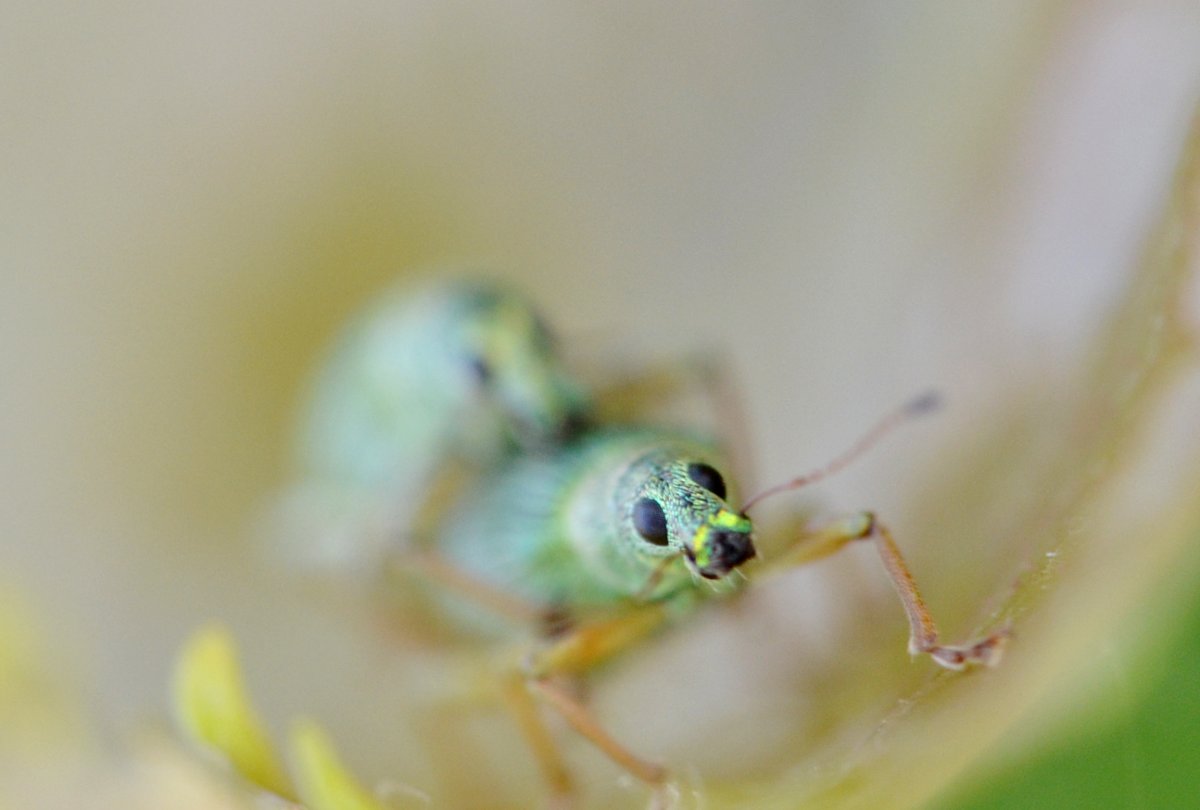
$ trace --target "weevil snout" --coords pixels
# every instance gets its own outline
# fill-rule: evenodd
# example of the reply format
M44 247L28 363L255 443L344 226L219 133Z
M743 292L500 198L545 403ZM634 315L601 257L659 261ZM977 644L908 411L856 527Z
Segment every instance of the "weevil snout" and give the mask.
M720 579L746 561L756 556L752 535L752 525L751 520L722 507L699 527L689 548L685 548L689 562L696 573L707 579Z
M756 551L751 536L747 533L735 531L718 530L711 533L707 542L708 556L708 563L699 569L700 575L708 579L719 579L737 567L756 556Z

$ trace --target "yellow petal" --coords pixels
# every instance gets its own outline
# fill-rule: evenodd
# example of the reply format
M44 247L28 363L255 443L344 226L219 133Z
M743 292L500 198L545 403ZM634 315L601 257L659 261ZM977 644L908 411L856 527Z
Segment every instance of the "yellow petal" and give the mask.
M253 783L286 798L291 798L293 794L279 758L262 723L246 692L234 642L227 630L220 625L210 625L198 631L183 648L174 675L172 698L178 725L188 738L200 746L212 750L226 760L234 770Z
M304 806L313 810L387 810L370 792L362 787L341 763L327 735L319 725L309 719L300 719L294 725L290 740L292 770L295 776L299 795Z

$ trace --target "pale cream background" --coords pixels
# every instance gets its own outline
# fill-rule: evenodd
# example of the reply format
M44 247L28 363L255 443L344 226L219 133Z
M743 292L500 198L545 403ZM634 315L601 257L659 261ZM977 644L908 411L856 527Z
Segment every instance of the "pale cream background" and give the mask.
M0 579L28 595L50 630L54 657L104 728L122 732L162 711L171 655L192 626L213 615L228 620L246 647L251 679L273 723L305 710L327 722L354 767L369 778L427 779L419 732L396 720L406 697L388 686L409 663L379 653L376 637L294 594L282 579L258 570L247 545L252 521L285 472L290 410L311 359L341 320L374 289L413 267L483 259L531 289L566 339L588 356L656 360L707 347L723 355L744 393L759 485L822 462L884 410L932 385L948 397L944 413L903 433L808 500L837 510L872 506L890 517L952 633L986 617L976 600L1019 563L976 525L965 538L918 500L947 454L961 452L1007 402L1066 374L1115 298L1159 204L1200 86L1200 12L1192 3L954 3L613 5L422 3L133 4L9 6L0 33ZM687 664L633 662L598 698L616 727L632 734L649 701L660 720L635 732L643 747L720 771L723 757L704 751L715 730L746 759L772 758L820 694L794 689L805 660L843 656L833 631L855 611L836 583L861 581L901 660L903 628L870 556L854 555L795 579L801 602L773 593L753 634L737 625ZM1194 459L1193 397L1166 426L1148 497L1162 497L1182 459ZM750 677L768 701L757 723L740 725L721 712L691 727L688 710ZM977 575L957 584L948 574L966 567Z

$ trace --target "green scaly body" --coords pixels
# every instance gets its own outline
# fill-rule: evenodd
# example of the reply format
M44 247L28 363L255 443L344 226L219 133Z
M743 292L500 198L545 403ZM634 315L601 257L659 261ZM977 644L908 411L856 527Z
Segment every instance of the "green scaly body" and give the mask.
M594 431L549 454L519 456L491 472L452 509L436 546L452 563L492 585L542 605L564 605L578 611L626 604L632 599L669 600L687 592L709 592L698 587L697 564L688 565L686 547L702 566L706 561L705 533L732 520L748 539L750 522L731 513L725 500L692 479L688 468L701 464L711 471L723 464L720 454L709 444L686 435L650 429L610 428ZM634 526L634 505L647 497L660 504L667 534L665 542L648 542ZM652 588L646 589L659 568L661 574Z
M508 286L490 281L450 279L414 291L398 288L379 296L341 335L313 382L302 416L298 454L300 475L280 507L282 553L299 566L371 569L384 551L410 532L439 476L454 464L471 470L487 466L521 448L552 444L587 405L579 387L561 369L548 333L529 302Z

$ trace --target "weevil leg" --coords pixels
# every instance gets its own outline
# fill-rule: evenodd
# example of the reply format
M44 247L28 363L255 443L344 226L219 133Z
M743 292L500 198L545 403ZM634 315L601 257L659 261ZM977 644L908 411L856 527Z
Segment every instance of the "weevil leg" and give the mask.
M664 782L667 773L665 768L637 757L602 728L590 711L558 683L547 679L530 680L531 686L544 701L558 712L577 733L586 738L617 764L642 781L653 786L659 786Z
M874 516L868 512L859 512L816 529L804 531L788 546L772 555L769 560L760 567L756 578L776 574L806 565L833 554L849 543L868 537L875 524Z
M999 662L1005 644L1011 632L1006 628L966 645L944 645L940 643L935 623L922 598L889 528L875 520L871 534L889 577L903 605L910 627L909 653L913 655L928 654L938 664L948 669L959 670L978 664L993 666Z
M616 614L578 624L557 635L529 655L523 667L505 667L500 690L531 747L558 804L565 802L573 790L569 773L532 700L531 691L562 715L570 726L634 776L658 788L665 783L666 769L637 757L608 734L580 701L561 686L561 679L580 676L632 646L662 626L668 615L659 603L633 606ZM395 563L405 573L419 574L518 621L545 621L549 611L473 578L433 551L410 554Z
M582 622L550 637L527 657L522 667L502 666L501 693L530 745L558 806L569 803L573 788L568 770L537 710L535 695L556 711L577 732L632 775L655 788L655 806L669 806L665 768L638 757L608 734L584 704L561 685L565 679L581 676L646 638L664 624L669 615L660 603L633 605L619 612ZM418 574L517 621L546 623L554 611L525 601L473 577L433 551L407 554L391 562L392 573Z
M711 352L692 352L669 362L648 366L603 385L593 395L596 421L602 424L630 422L632 418L643 422L662 410L664 402L677 405L689 394L701 396L706 415L713 420L715 433L728 454L733 480L742 480L753 464L746 439L749 424L742 399L730 374L729 365Z
M958 671L977 664L993 666L999 662L1003 647L1011 633L1005 628L979 640L963 645L943 645L940 641L934 620L923 600L913 577L889 529L868 511L851 516L804 536L765 566L764 574L773 574L809 563L834 553L849 543L859 540L872 540L901 602L910 626L909 650L911 655L928 654L938 665Z
M539 714L538 707L529 690L527 677L514 667L502 677L502 692L505 702L513 714L523 735L531 747L545 780L550 788L555 804L564 804L574 791L570 774L554 740Z
M528 690L561 715L574 730L630 774L659 791L666 785L667 772L664 767L638 757L608 733L585 705L563 686L563 680L582 675L637 643L662 626L668 615L659 604L633 607L618 615L580 624L565 634L537 648L527 659L521 676ZM547 771L556 753L550 754L543 750L546 744L539 736L543 731L527 729L526 734Z
M565 633L538 647L529 657L526 671L533 679L545 679L561 676L582 676L633 646L663 626L667 618L666 609L658 602L631 607L617 614L579 623Z
M409 523L406 533L415 538L429 538L435 536L446 515L458 501L460 496L474 478L474 472L469 465L459 461L444 460L434 469L425 481L414 511L403 516ZM412 493L397 493L396 502L404 503L412 497Z
M625 421L662 407L664 402L672 403L690 390L708 391L718 385L720 371L707 355L693 354L618 374L606 380L593 392L592 399L597 419L602 422Z
M432 550L425 550L396 555L388 561L388 575L418 576L456 593L516 623L526 624L535 622L545 617L547 610L543 606L530 602L481 580L460 569L442 555Z

